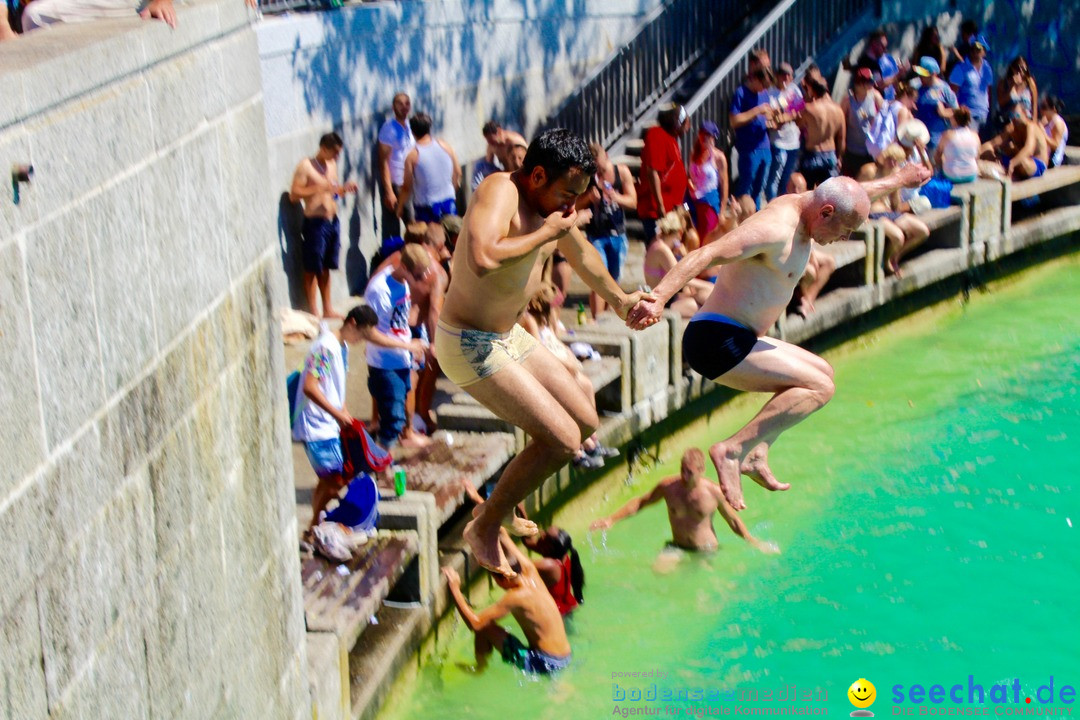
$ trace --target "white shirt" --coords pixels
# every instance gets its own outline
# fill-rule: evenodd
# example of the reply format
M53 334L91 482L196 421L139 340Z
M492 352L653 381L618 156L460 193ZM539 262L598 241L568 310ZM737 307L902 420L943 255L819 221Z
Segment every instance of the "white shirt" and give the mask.
M410 127L407 122L403 125L397 121L396 116L392 116L381 126L377 141L390 147L389 166L392 184L400 186L404 181L404 167L406 156L416 144Z
M316 377L321 391L331 406L340 409L344 407L345 387L347 368L347 348L338 339L324 321L320 325L320 333L313 343L308 353L297 392L296 403L301 409L293 428L293 440L309 442L339 438L340 430L338 423L330 414L310 400L303 391L304 381L308 375Z
M394 279L391 275L395 268L389 265L370 279L365 292L365 302L374 309L378 317L377 329L385 334L407 342L412 338L408 320L411 307L411 296L409 286ZM386 370L406 369L412 367L412 356L409 350L380 347L368 342L366 350L367 362L369 366Z

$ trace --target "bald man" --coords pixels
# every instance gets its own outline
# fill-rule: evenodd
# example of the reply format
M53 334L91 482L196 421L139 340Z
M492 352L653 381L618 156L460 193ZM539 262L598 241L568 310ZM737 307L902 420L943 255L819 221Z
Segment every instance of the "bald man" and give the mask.
M777 480L768 466L767 453L777 436L823 406L834 395L833 370L825 360L797 346L765 336L785 310L808 262L813 240L823 245L846 238L867 220L871 200L903 187L919 187L932 177L926 166L911 164L887 178L860 184L849 178L830 178L813 191L779 197L736 229L716 239L708 238L700 248L684 256L653 291L653 298L641 301L628 315L627 324L638 330L658 322L667 301L692 279L711 266L720 265L715 287L700 311L691 319L683 339L683 357L701 375L737 390L774 393L759 413L741 431L709 448L726 499L737 510L746 509L740 479L744 474L768 490L786 490L790 486Z

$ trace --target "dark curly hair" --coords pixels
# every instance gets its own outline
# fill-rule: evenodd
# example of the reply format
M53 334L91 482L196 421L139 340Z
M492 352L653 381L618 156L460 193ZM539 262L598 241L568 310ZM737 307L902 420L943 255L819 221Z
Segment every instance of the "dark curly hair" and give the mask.
M523 162L522 171L527 175L537 167L543 167L550 182L557 180L572 169L577 168L585 175L592 176L597 170L596 162L585 140L566 129L557 128L546 131L530 143Z

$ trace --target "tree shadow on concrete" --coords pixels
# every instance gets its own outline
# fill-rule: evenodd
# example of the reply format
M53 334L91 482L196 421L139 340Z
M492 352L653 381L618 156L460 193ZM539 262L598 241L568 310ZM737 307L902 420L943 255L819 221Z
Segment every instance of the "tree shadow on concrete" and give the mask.
M323 38L316 48L303 48L298 39L294 48L294 67L309 117L328 117L345 138L345 163L353 167L362 192L356 201L372 208L371 214L364 213L373 225L378 222L380 205L374 163L367 161L382 123L387 117L394 92L405 91L412 95L414 109L429 112L435 120L437 134L453 130L456 137L480 135L480 125L490 117L528 134L588 70L584 62L573 64L570 59L607 54L607 46L596 52L597 34L575 31L571 24L590 9L586 0L536 0L527 6L481 0L475 2L447 3L403 2L351 7L319 14ZM640 16L657 5L655 0L628 0L620 12ZM568 67L574 77L552 72L526 74L530 68ZM498 94L487 91L486 84L495 80L501 85ZM350 251L360 234L350 226ZM353 221L359 223L362 213L354 212Z

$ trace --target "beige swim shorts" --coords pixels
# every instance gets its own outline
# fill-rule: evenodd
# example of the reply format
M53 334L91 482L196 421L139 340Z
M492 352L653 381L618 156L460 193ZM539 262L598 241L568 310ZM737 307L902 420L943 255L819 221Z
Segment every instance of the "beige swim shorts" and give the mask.
M464 388L494 374L510 363L521 363L538 345L538 341L517 323L508 333L498 333L455 327L439 320L435 336L435 348L440 366L448 378L458 386Z

